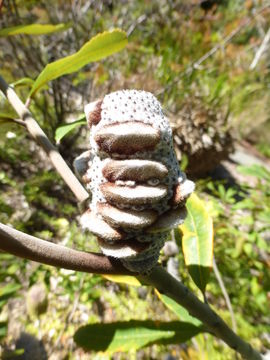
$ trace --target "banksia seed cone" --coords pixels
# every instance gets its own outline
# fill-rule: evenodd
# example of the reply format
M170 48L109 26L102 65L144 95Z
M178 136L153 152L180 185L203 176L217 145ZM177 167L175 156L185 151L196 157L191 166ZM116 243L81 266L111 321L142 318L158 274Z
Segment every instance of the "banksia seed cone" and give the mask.
M85 183L88 190L93 196L88 210L82 215L81 220L82 227L90 231L96 235L100 246L105 255L120 258L125 267L136 272L147 272L156 264L160 251L171 229L183 222L185 217L185 200L194 189L194 183L186 179L185 174L181 172L173 149L172 132L168 121L163 114L160 104L152 94L144 91L126 90L115 92L105 96L102 100L86 105L85 112L91 132L90 138L91 150L81 155L74 163L77 173Z

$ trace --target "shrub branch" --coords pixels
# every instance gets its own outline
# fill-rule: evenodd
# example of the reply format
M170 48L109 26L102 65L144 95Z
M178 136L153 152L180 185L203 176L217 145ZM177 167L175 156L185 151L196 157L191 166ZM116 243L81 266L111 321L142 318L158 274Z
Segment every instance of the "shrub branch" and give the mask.
M107 257L103 254L79 251L35 237L14 229L6 225L0 223L0 250L7 252L19 257L45 264L72 270L90 273L105 274L131 274L128 270L124 268L120 261L112 258Z
M28 131L35 140L45 151L50 159L56 170L61 176L71 190L74 194L79 202L83 202L89 197L88 193L71 170L54 145L50 141L47 136L32 116L30 112L27 108L19 98L11 86L10 87L0 75L0 88L6 97L9 102L17 113L22 121L24 122L26 127Z
M50 265L83 272L105 274L124 274L135 275L123 267L119 260L113 259L100 254L83 252L75 250L37 238L14 229L4 224L0 224L0 250L4 251L23 258ZM138 279L157 288L160 292L164 293L172 298L178 303L188 310L190 314L203 322L207 327L209 331L222 340L230 347L242 355L242 357L251 360L263 360L262 356L246 342L236 335L216 313L212 310L208 304L202 302L187 288L179 281L174 278L165 270L159 266L156 266L149 275L138 276ZM27 129L32 136L46 152L57 171L75 195L78 201L85 202L89 195L73 173L55 147L51 143L46 135L36 122L27 108L18 97L13 89L0 77L0 88L21 119L24 121Z

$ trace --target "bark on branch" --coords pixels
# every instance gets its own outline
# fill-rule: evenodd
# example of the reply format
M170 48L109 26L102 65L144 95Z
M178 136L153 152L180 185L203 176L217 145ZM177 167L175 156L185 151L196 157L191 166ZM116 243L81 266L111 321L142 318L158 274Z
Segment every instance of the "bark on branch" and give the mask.
M0 250L8 252L16 256L46 264L73 270L92 273L107 274L131 274L118 260L107 257L101 254L89 253L75 250L40 239L16 230L6 225L0 224ZM246 342L236 335L216 313L206 304L202 302L181 283L175 279L159 266L156 266L148 276L138 276L138 278L146 283L155 287L159 290L172 298L188 310L190 314L196 317L202 321L214 335L221 339L230 347L241 354L245 358L249 360L261 360L264 358ZM11 88L0 75L0 89L4 93L8 100L25 124L28 131L46 152L58 172L75 195L79 202L83 202L89 197L87 192L70 169L55 147L51 143L43 131L34 119L29 111Z
M30 112L27 108L19 98L11 86L10 87L0 75L0 89L4 94L25 125L28 131L36 141L45 151L50 159L56 170L61 176L71 190L74 194L79 202L83 202L89 197L88 193L71 170L54 145L50 141L47 136L32 116Z
M124 268L120 261L104 256L103 254L78 251L64 246L52 243L24 233L14 229L6 225L0 223L0 250L7 252L22 258L58 267L90 273L105 274L131 274L128 270Z
M40 239L26 234L16 230L6 225L0 224L0 250L5 251L17 256L42 263L50 265L83 272L105 274L116 274L135 275L122 266L120 261L105 256L101 254L89 253L75 250ZM203 322L211 333L225 342L230 347L239 353L245 358L249 360L261 360L264 358L246 342L236 335L216 313L211 309L209 305L201 301L187 288L180 282L174 278L165 270L159 266L156 266L149 275L141 276L137 276L141 282L151 285L172 298L178 303L188 310L190 314Z

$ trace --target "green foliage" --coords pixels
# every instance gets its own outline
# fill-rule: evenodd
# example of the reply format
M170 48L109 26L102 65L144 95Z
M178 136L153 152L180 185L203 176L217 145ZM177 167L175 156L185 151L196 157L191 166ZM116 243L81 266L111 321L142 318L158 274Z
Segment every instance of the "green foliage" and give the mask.
M23 34L30 35L43 35L64 31L70 28L71 24L59 24L55 25L49 24L31 24L29 25L22 25L6 28L0 30L0 37L11 36Z
M215 253L219 263L219 268L222 274L226 275L227 288L235 310L241 314L250 324L255 320L249 315L257 313L257 322L266 327L265 317L268 311L267 298L267 293L270 288L270 280L268 268L267 241L267 231L269 231L270 209L269 176L269 171L261 166L255 165L244 167L239 167L240 173L257 178L256 182L242 184L240 189L226 188L221 184L209 183L207 186L211 191L213 195L212 199L215 211L214 222L216 231L216 240ZM216 294L218 289L215 289L209 284ZM234 287L229 286L233 281Z
M85 115L82 115L79 119L71 123L66 124L61 126L56 129L55 134L55 140L58 144L60 142L62 138L66 136L69 132L73 131L76 127L83 125L86 125L86 120Z
M6 113L0 113L0 125L2 125L8 123L14 123L13 118L14 120L14 115Z
M116 29L109 32L105 32L96 36L83 45L79 51L74 54L58 60L47 65L35 81L30 92L30 96L33 97L38 90L50 81L58 78L64 75L76 72L82 68L82 67L91 62L100 60L121 50L127 45L127 38L125 32L118 29Z
M189 315L188 311L169 297L163 294L160 294L156 289L155 291L159 298L165 305L167 307L176 314L180 321L184 321L184 322L192 324L196 326L199 326L203 324L197 319Z
M180 228L183 234L182 243L183 251L186 265L193 280L204 294L212 267L213 253L213 227L212 220L207 210L202 201L198 198L196 194L192 194L187 201L186 206L187 212L187 216L184 223Z
M16 271L20 268L19 264L13 264L14 260L13 256L6 254L0 254L0 259L2 267L0 271L0 319L1 317L0 324L0 340L7 335L8 321L8 316L4 315L3 314L5 307L7 304L9 299L16 297L19 290L20 290L21 286L16 275ZM10 279L8 283L5 283L7 279Z
M179 343L184 342L196 335L202 330L200 328L188 323L180 322L179 321L166 323L150 321L136 321L132 320L128 322L120 322L108 324L95 324L87 325L79 329L74 336L74 338L77 344L87 350L103 351L108 353L112 353L122 351L127 351L131 349L138 349L152 343L158 344L175 343Z

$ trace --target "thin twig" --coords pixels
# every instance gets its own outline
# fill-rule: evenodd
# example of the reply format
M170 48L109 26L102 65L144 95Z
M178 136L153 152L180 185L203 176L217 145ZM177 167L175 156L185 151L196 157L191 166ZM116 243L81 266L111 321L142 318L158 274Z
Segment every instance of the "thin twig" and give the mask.
M262 55L265 51L269 41L270 41L270 28L269 28L261 44L261 45L256 53L254 58L249 68L250 70L254 70Z
M147 20L147 16L148 15L144 14L142 15L137 19L136 20L129 28L127 31L127 36L129 37L133 32L136 28L136 27L142 23L146 20Z
M109 258L101 254L95 253L90 253L74 250L61 245L55 244L24 233L14 229L6 225L0 223L0 250L7 252L22 258L58 267L79 271L90 273L105 274L132 274L128 270L123 267L120 261Z
M19 119L12 119L13 122L19 125L26 127L26 126L25 122Z
M213 270L214 272L220 287L222 292L228 309L230 313L233 331L236 332L237 332L237 326L234 314L229 296L224 283L222 279L221 275L219 271L214 257L213 260Z
M68 166L60 154L57 149L50 141L46 135L32 116L30 112L22 102L17 95L11 86L8 85L0 75L0 89L5 95L12 106L18 114L20 118L24 121L27 129L32 136L37 142L46 152L57 171L72 191L76 197L78 201L83 202L89 197L88 193Z

